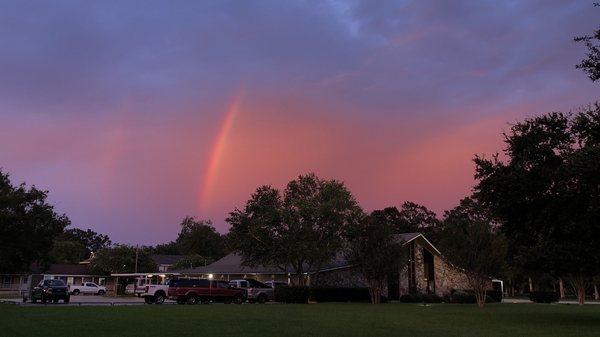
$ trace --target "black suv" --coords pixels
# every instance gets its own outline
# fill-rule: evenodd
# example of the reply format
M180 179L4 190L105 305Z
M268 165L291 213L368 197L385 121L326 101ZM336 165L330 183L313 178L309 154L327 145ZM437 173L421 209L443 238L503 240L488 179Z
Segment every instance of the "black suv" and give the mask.
M67 285L63 281L59 279L51 279L49 280L42 280L37 286L33 288L31 295L31 300L34 304L38 299L43 303L50 301L56 303L60 300L64 300L64 303L69 303L70 297Z

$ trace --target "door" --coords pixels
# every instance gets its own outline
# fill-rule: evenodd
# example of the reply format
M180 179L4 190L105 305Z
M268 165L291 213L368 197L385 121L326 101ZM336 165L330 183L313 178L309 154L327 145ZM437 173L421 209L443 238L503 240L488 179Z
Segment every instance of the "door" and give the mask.
M400 292L399 287L400 289L399 278L399 273L397 272L388 276L388 300L399 300L400 298Z

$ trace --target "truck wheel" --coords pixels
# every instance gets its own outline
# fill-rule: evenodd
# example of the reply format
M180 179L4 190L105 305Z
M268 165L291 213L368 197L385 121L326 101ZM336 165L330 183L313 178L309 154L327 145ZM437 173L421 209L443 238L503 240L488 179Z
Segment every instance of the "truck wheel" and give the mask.
M190 305L194 305L198 303L198 299L195 295L191 294L193 295L189 295L186 300L186 303Z
M99 290L97 294L100 296L104 295L105 293L105 291L103 290Z
M185 299L177 299L176 303L177 301L177 305L178 304L182 305L186 303Z
M53 303L57 303L60 301L58 300L60 299L56 298L52 300Z
M74 289L76 290L73 290L72 294L77 296L78 295L80 294L80 290L78 289Z
M155 303L155 299L151 296L144 296L145 303L147 304L151 304Z
M236 295L233 299L233 303L238 304L242 304L243 302L243 297L239 295Z
M260 294L257 299L258 303L263 304L268 300L267 296L264 294Z
M163 304L165 300L165 297L163 293L162 292L158 292L154 297L154 302L157 304Z

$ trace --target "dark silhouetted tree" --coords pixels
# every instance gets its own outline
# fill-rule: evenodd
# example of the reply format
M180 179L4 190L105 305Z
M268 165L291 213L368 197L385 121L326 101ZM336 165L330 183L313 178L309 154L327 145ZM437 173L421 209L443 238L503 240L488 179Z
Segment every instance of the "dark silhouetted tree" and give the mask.
M191 255L196 254L212 260L220 259L222 257L226 254L225 239L215 230L210 220L196 220L195 218L187 216L181 221L181 230L175 242L180 254L187 255Z
M114 245L116 246L101 249L96 252L94 257L90 262L90 270L99 274L122 273L131 273L135 271L136 259L136 250L137 252L137 272L156 272L158 267L155 262L151 259L148 247L137 248L129 245Z
M509 263L519 266L521 270L540 275L550 273L555 277L570 280L578 295L579 303L584 304L586 288L592 277L600 273L600 107L597 103L575 114L551 113L525 120L512 126L510 132L504 135L506 146L503 161L498 154L489 159L480 156L475 158L477 184L474 195L488 208L499 223L509 242Z
M347 251L347 256L349 263L357 268L357 269L367 282L371 297L371 301L374 305L379 303L389 276L399 272L400 266L405 266L407 262L407 251L403 244L404 243L396 233L397 229L389 220L383 212L376 211L368 216L351 230L348 235L349 247Z
M304 272L309 268L318 268L332 259L344 245L343 238L350 226L361 220L362 211L353 196L343 183L336 180L323 180L312 174L306 174L288 183L283 195L276 189L269 186L260 186L247 202L243 210L232 211L227 221L231 224L230 239L233 248L241 253L244 263L248 265L275 265L283 269L290 267L295 270L299 283L305 283Z
M193 255L188 255L174 264L172 267L173 270L193 268L201 266L205 266L213 262L214 260L202 256L197 254L191 254Z
M587 47L586 59L582 60L575 68L581 69L585 72L592 81L600 80L600 29L596 29L591 35L586 35L574 38L575 42L581 42ZM594 3L595 8L600 6L599 3Z
M53 241L56 236L63 232L64 228L70 224L69 219L64 215L60 215L55 212L53 206L46 202L48 192L40 190L33 186L28 188L23 184L16 186L12 185L8 174L0 171L0 273L27 272L34 261L43 264L51 262L49 253L52 248Z
M491 277L496 277L502 273L506 255L506 241L503 235L495 230L491 218L482 205L470 198L466 198L461 201L459 206L445 213L443 228L443 234L440 241L440 247L445 256L456 266L463 269L470 287L475 293L478 306L483 308L485 304L486 291L491 284Z

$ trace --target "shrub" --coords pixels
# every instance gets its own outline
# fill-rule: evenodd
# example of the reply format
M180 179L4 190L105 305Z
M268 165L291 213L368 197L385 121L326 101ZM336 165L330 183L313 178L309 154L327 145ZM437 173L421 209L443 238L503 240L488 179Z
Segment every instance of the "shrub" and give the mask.
M445 302L449 303L464 304L472 304L477 303L475 294L463 291L462 291L457 290L450 293L445 296Z
M497 290L489 291L489 289L486 293L486 302L489 303L498 303L502 301L503 295L501 291L495 291ZM489 302L488 300L487 296L488 298L489 296Z
M416 293L414 294L406 294L401 296L400 298L400 302L407 303L440 303L444 300L439 296L435 294L430 294Z
M448 303L463 304L473 304L477 303L476 297L475 293L469 291L453 290L448 294L444 295L444 302ZM485 303L490 303L501 302L502 296L501 291L487 291L485 298Z
M312 299L318 302L370 302L370 294L368 288L362 288L358 287L354 288L318 287L315 287L310 289L311 299Z
M309 287L303 286L281 286L275 288L275 292L274 297L275 297L275 301L285 303L307 303L310 296L310 291Z
M530 293L530 300L536 303L549 303L558 302L560 298L560 294L558 292L544 291L535 291Z

